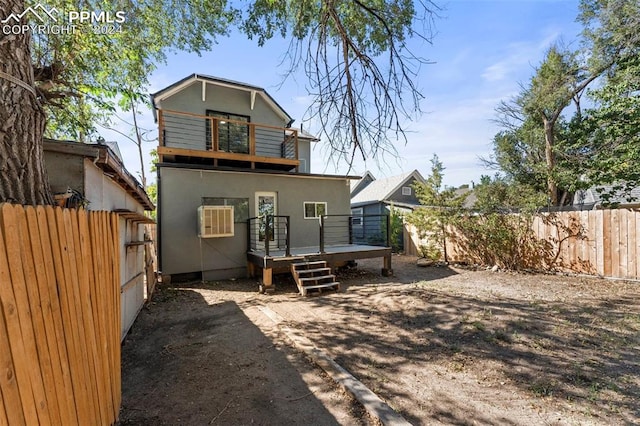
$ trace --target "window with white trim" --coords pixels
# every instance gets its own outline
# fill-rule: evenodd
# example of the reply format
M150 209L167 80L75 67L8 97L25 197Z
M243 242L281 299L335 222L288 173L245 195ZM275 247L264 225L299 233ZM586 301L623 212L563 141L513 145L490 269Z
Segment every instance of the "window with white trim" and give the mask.
M327 202L304 202L304 219L315 219L327 214Z
M351 210L352 220L352 226L358 228L363 226L363 208L355 208Z
M405 196L411 196L412 194L412 188L407 186L403 187L402 188L402 195Z

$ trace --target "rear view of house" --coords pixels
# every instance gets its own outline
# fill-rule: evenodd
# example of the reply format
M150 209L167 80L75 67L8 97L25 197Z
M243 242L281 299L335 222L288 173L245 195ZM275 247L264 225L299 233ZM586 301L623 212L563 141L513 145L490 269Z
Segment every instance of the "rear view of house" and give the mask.
M318 139L291 127L293 119L264 89L246 84L202 75L194 74L152 95L160 136L158 175L158 206L160 270L164 276L197 273L207 280L246 276L260 268L268 286L275 259L309 259L308 255L325 251L324 246L343 238L348 244L350 216L350 177L310 174L311 147ZM324 220L343 223L343 230L336 229L335 241L320 227Z

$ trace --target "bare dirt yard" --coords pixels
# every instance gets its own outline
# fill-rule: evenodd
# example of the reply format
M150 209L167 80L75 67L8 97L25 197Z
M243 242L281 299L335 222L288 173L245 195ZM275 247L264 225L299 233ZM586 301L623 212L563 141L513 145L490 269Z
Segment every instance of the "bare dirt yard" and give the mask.
M151 303L144 309L123 346L123 425L283 424L373 424L365 410L292 346L282 331L283 326L299 331L365 384L412 424L589 425L640 424L640 283L565 276L510 273L452 267L416 267L414 257L394 256L394 277L379 276L380 261L360 261L357 269L340 273L342 291L302 298L289 278L281 277L274 295L259 295L255 280L195 283L160 288ZM279 326L263 314L265 306L283 318Z

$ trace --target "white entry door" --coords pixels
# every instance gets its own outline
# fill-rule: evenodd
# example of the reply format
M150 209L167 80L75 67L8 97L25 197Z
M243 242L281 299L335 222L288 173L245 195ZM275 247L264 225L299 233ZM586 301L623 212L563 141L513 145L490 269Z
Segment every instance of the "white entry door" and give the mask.
M256 192L255 196L256 208L256 212L259 219L256 223L257 247L259 249L264 250L266 240L270 245L272 249L274 242L277 247L277 238L278 226L277 219L273 219L270 217L277 215L277 192ZM269 216L269 235L267 235L267 219Z

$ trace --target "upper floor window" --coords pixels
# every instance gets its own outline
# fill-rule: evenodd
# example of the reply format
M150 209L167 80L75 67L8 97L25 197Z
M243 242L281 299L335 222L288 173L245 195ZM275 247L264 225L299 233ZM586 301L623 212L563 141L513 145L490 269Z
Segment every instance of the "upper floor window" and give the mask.
M402 187L402 195L404 196L408 196L412 195L412 188L407 186L403 186L405 187Z
M242 123L249 123L251 117L240 115L208 110L206 115L217 118L218 136L218 150L228 152L249 154L249 126ZM207 138L206 145L208 151L212 149L211 121L207 120Z

